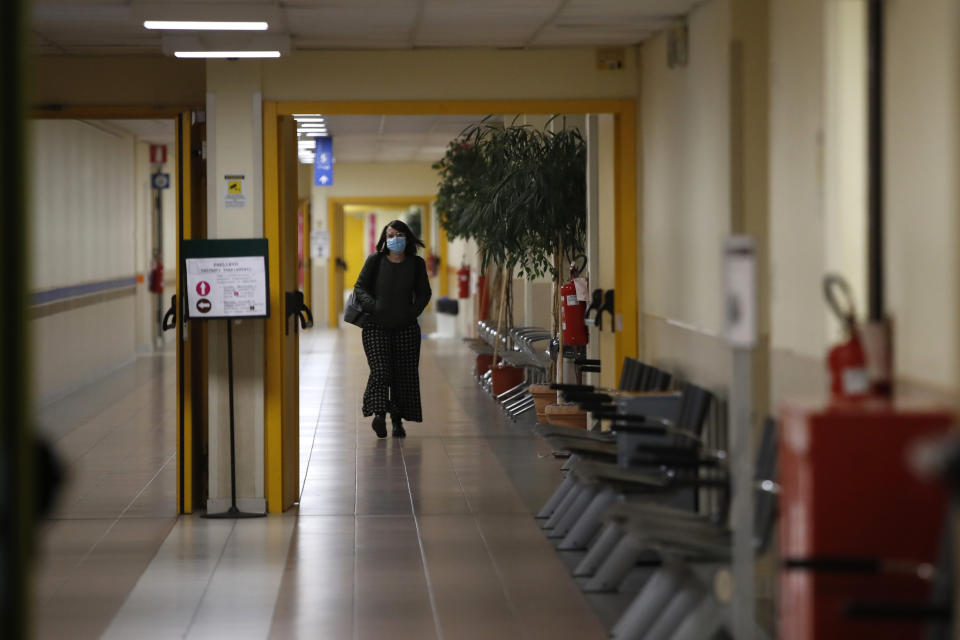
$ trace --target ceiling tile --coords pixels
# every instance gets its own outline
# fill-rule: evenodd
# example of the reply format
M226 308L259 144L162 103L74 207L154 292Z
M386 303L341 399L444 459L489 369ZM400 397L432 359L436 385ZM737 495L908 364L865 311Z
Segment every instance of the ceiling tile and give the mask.
M642 26L634 27L610 28L583 27L579 28L559 28L551 26L545 29L529 44L533 47L544 47L612 45L627 46L639 43L650 37L655 32Z
M415 7L381 7L374 11L367 8L350 6L330 8L287 8L286 13L288 29L291 35L313 38L333 37L339 39L347 35L355 38L354 42L355 48L361 48L384 37L397 36L408 37L415 24L416 12Z
M560 27L571 26L593 27L602 26L616 27L621 26L637 26L650 23L661 24L679 16L688 13L696 1L694 0L570 0L556 17L551 25Z

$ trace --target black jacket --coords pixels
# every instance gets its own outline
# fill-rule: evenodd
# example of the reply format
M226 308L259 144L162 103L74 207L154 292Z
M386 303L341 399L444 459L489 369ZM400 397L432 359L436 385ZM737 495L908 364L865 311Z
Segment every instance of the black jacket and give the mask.
M424 260L419 256L407 256L403 262L393 263L383 254L375 253L367 258L354 287L355 298L366 312L371 313L373 322L382 326L393 327L405 326L415 321L425 308L431 297L431 290Z

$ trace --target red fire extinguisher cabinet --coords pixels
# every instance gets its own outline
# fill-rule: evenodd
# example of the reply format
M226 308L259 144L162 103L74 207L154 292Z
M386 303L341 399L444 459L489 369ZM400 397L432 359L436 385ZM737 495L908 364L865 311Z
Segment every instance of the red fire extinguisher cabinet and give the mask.
M923 638L925 625L916 621L896 621L850 616L850 605L904 602L923 603L929 595L931 584L907 572L871 571L861 568L876 559L907 563L935 563L938 556L947 504L946 490L938 482L921 480L908 465L909 450L919 439L947 432L955 417L949 410L899 403L867 401L826 404L787 403L781 410L781 433L779 441L780 496L778 529L781 570L777 637L789 640L823 640L863 638L874 640Z

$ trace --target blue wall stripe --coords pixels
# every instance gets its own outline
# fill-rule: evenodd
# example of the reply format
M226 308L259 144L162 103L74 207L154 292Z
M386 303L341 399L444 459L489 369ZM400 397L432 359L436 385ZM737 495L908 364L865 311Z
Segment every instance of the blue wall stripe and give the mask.
M30 294L30 305L35 306L107 291L135 286L137 282L136 276L121 278L68 286Z

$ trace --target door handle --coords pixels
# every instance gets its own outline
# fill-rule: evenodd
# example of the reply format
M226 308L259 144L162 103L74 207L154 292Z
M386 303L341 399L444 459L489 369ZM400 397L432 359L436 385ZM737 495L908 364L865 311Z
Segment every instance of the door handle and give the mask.
M584 315L584 321L586 325L595 325L598 329L602 329L602 320L600 317L600 310L602 306L602 302L603 290L599 288L594 290L593 289L591 303L587 308ZM589 318L589 314L596 309L598 314L593 319Z
M170 307L166 312L162 320L161 327L163 331L174 329L176 326L176 294L171 297Z
M285 293L285 335L289 335L289 320L291 316L295 316L294 326L295 330L313 328L314 322L311 310L306 306L303 292L299 291L291 291Z
M614 302L615 297L613 288L604 292L604 302L598 311L597 316L597 324L598 328L601 327L601 316L605 311L610 313L611 319L611 331L616 331L615 319Z

